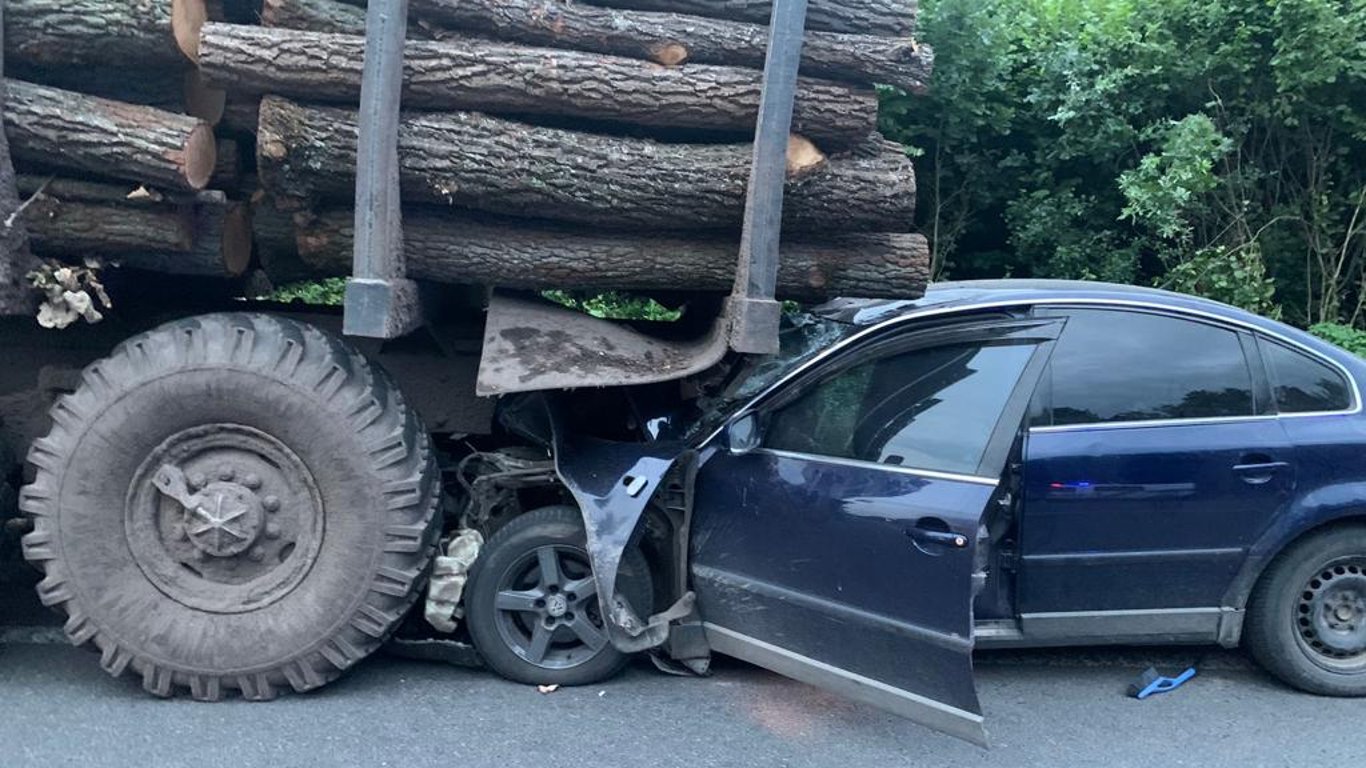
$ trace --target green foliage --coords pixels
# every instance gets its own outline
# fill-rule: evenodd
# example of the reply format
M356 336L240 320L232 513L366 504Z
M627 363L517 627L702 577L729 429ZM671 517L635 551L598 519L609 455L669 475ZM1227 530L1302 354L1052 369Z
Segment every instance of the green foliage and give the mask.
M560 290L550 290L542 293L547 298L570 308L579 310L598 318L622 320L641 320L670 322L677 321L682 315L682 309L668 309L653 299L616 292L611 292L599 294L579 295L573 292Z
M1337 323L1319 323L1308 328L1311 333L1356 355L1366 358L1366 331Z
M1279 305L1293 322L1366 321L1366 1L1350 0L922 0L921 37L936 49L936 69L929 96L918 98L883 89L881 128L918 156L920 228L932 239L935 276L988 277L1001 275L1086 278L1161 284L1271 312Z
M313 305L339 306L343 304L345 287L345 278L335 277L314 281L307 281L289 284L279 287L263 298L267 300L287 303L296 301Z

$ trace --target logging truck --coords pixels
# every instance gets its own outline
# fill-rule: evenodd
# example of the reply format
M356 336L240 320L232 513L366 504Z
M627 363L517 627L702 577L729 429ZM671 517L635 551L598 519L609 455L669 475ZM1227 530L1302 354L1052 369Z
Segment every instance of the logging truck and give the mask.
M875 82L921 91L933 54L910 39L913 5L892 0L591 0L423 0L211 2L200 0L12 0L4 6L6 74L0 154L0 349L0 412L6 532L22 535L22 556L41 573L37 597L62 614L72 643L93 646L108 673L136 675L152 695L265 700L326 685L386 643L399 652L486 665L522 683L581 684L603 679L640 651L666 669L704 672L714 647L974 738L975 701L942 706L911 683L900 687L781 648L783 635L746 639L704 625L706 599L740 606L748 586L698 601L689 562L695 476L719 441L743 450L745 420L720 432L716 416L733 412L736 381L768 382L860 325L783 314L781 301L851 294L916 299L928 279L926 240L909 229L916 188L907 152L876 135ZM609 322L545 299L545 289L638 291L684 311L672 322ZM259 298L272 282L345 275L344 306L329 308Z

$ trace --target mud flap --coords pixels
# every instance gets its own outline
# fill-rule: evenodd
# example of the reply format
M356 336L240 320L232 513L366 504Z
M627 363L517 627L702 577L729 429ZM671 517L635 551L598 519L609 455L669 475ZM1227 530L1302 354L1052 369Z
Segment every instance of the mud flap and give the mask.
M684 340L657 338L622 323L601 319L542 300L495 291L489 302L476 391L480 396L589 387L634 385L674 380L701 372L720 361L727 351L726 316L721 313L699 337Z

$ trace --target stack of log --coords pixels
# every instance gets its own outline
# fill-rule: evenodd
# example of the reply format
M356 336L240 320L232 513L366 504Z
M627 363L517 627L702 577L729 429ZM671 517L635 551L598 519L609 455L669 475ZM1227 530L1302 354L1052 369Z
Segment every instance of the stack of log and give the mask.
M769 4L756 0L411 0L399 152L408 274L417 279L538 289L727 290L731 287L760 96ZM8 0L5 51L11 74L4 117L24 194L38 193L23 214L38 253L102 255L163 272L236 276L256 264L276 282L349 272L358 105L364 50L365 0L158 0ZM811 0L789 155L779 293L801 298L832 294L899 295L922 288L927 267L925 240L912 232L915 176L903 148L876 135L876 83L916 92L924 89L933 54L913 41L914 0Z

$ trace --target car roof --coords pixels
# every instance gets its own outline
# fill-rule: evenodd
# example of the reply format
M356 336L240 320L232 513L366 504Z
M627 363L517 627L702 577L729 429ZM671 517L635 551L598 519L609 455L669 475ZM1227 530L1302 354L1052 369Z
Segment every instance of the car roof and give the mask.
M872 326L897 318L960 307L967 311L975 306L1069 302L1142 306L1183 311L1263 331L1357 368L1362 362L1353 355L1288 325L1220 302L1161 289L1092 281L1036 279L993 279L931 283L922 297L909 300L840 298L816 308L815 313L828 319L858 326Z

